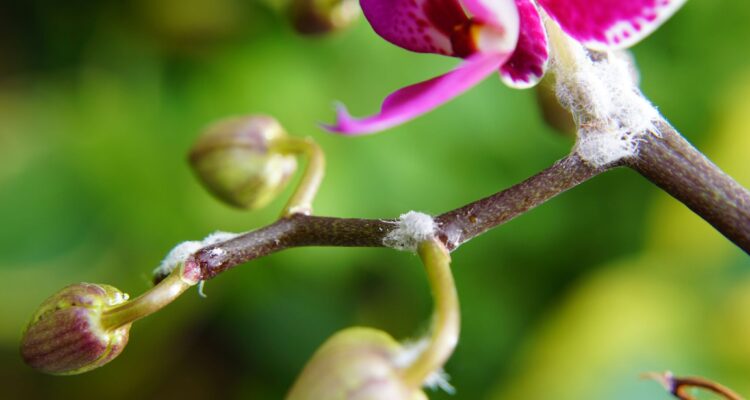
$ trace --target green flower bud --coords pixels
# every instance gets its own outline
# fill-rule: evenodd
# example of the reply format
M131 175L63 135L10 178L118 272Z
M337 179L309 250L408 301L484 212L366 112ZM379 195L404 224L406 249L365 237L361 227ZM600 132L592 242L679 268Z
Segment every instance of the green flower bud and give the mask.
M280 124L272 117L260 115L253 115L226 119L218 122L207 128L194 145L189 156L189 161L197 177L212 194L224 202L239 208L252 209L263 207L271 201L283 190L296 169L297 164L294 156L277 148L274 143L284 140L287 136Z
M343 29L349 26L356 21L361 13L357 0L292 0L290 7L290 18L293 26L297 32L304 34L322 34Z
M346 329L334 335L320 347L305 367L286 398L290 400L317 400L321 399L362 400L426 400L427 398L421 388L408 386L402 378L402 369L396 364L403 350L402 346L386 333L375 329L358 327Z
M30 366L45 373L65 375L82 373L106 364L121 353L128 341L130 323L111 329L105 328L102 323L102 312L127 300L128 295L109 285L79 283L65 288L42 303L23 335L20 351L23 359Z
M555 90L556 80L553 74L546 74L535 88L537 103L541 111L543 119L549 127L553 128L557 132L567 136L574 136L577 129L573 116L570 111L561 105L557 98Z

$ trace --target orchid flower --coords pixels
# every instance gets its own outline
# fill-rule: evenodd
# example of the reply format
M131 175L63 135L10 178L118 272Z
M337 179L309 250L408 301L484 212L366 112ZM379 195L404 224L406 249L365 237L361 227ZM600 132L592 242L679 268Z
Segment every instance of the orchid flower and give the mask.
M433 109L461 94L497 70L503 81L511 87L526 88L535 85L545 73L549 52L549 46L543 20L544 13L560 26L564 32L587 48L602 51L628 48L649 34L673 14L687 0L359 0L364 14L376 33L393 44L414 52L439 54L461 58L463 62L453 70L443 75L400 89L386 97L379 114L360 119L352 118L342 105L337 108L337 124L325 127L331 131L350 135L372 133L398 125Z

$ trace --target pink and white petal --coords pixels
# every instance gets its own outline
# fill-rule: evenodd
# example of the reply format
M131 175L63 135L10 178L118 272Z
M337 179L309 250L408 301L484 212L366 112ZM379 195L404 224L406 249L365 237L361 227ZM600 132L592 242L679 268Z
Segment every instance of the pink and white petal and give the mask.
M548 58L548 43L546 33L541 18L535 5L529 0L515 0L520 17L520 32L516 49L500 70L503 81L509 86L517 88L526 88L534 86L542 77L546 69Z
M475 19L485 24L493 26L496 30L507 31L511 36L515 35L513 32L517 31L519 26L519 15L514 0L463 0L463 4Z
M393 44L408 50L425 53L435 53L447 55L454 55L450 37L456 28L468 22L468 18L458 0L360 0L360 4L365 16L377 34Z
M342 105L337 109L337 121L335 125L324 125L323 127L331 131L347 135L355 135L373 133L393 127L423 114L451 100L477 84L500 67L507 59L510 54L486 54L478 53L467 58L455 69L448 73L417 84L405 87L389 95L384 101L379 114L361 119L352 118Z
M669 18L684 4L686 0L536 0L553 19L558 22L565 32L591 49L601 50L626 48L631 46L647 36Z

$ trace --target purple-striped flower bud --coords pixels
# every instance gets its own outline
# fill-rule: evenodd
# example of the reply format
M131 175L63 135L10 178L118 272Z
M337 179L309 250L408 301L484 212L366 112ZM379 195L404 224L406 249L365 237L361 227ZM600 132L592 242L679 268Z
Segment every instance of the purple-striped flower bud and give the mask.
M204 186L216 197L226 203L239 208L252 209L263 207L275 198L285 187L297 167L295 156L279 150L276 144L287 137L283 127L273 118L262 114L224 119L207 128L194 145L189 156L189 161L196 175Z
M112 307L125 302L128 296L112 286L99 284L80 283L68 286L42 303L23 335L20 351L24 361L33 368L46 373L63 375L78 374L104 365L120 354L128 341L130 323L116 327L106 327L102 322L102 313Z

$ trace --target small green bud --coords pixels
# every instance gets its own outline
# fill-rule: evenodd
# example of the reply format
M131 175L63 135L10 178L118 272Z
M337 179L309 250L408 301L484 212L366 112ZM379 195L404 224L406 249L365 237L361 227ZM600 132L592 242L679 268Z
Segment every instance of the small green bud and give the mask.
M109 285L79 283L65 288L42 303L32 319L23 335L20 351L23 359L29 366L46 373L64 375L79 374L104 365L120 354L127 343L130 327L130 323L111 329L105 328L102 323L102 312L126 301L129 296Z
M292 24L296 31L303 34L309 34L314 35L328 33L346 28L356 21L361 13L357 0L292 0L289 11Z
M294 156L279 150L274 143L288 137L279 123L271 117L262 115L251 115L222 120L208 127L193 146L189 156L189 161L195 174L209 192L224 202L239 208L254 209L265 206L283 190L296 169L297 164Z
M573 116L570 111L561 105L556 94L556 80L553 74L546 74L535 88L537 102L542 114L543 119L547 125L559 133L571 137L575 135L577 128Z
M401 345L385 332L369 328L356 327L343 330L333 336L320 347L305 367L287 396L287 400L308 400L330 399L353 400L426 400L427 398L421 388L410 387L403 381L398 361L403 349Z

